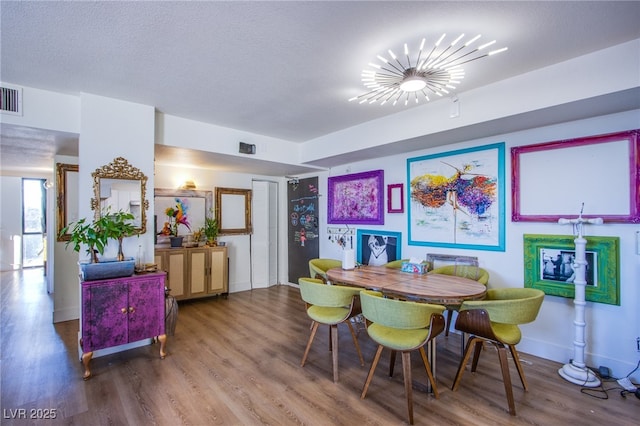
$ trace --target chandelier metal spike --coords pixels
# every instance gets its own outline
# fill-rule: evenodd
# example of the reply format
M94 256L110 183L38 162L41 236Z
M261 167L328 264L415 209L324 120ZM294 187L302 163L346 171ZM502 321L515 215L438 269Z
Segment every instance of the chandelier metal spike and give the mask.
M429 103L431 95L444 96L455 90L466 74L461 65L505 51L507 47L494 50L485 53L485 49L495 44L495 40L475 47L471 46L481 37L480 33L461 44L465 34L461 34L450 43L440 47L446 37L446 33L440 37L426 53L425 46L426 38L422 39L414 61L409 48L409 44L405 43L403 52L406 59L406 64L390 49L386 50L390 59L382 55L377 55L378 63L372 62L368 64L370 68L362 71L361 78L363 84L367 91L361 95L353 97L348 101L357 101L361 104L365 103L374 104L378 102L382 105L392 101L394 106L402 99L407 106L413 99L417 104L422 97Z

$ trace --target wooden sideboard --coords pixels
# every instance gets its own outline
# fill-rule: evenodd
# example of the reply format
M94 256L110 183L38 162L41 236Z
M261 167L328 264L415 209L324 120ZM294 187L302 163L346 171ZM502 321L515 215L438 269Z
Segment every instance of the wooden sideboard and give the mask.
M184 300L223 294L228 296L228 258L226 246L207 247L181 248L155 248L155 262L160 270L167 272L167 286L170 290L170 294L178 300Z
M81 297L82 315L80 344L83 353L82 359L85 369L83 379L88 379L91 375L89 364L94 351L156 337L160 342L160 358L166 357L165 346L166 342L165 325L165 272L157 272L118 278L81 282Z

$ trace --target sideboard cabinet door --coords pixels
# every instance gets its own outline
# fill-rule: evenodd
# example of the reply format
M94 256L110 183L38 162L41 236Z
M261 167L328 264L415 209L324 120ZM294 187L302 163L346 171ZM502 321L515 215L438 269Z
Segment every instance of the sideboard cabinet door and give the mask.
M82 358L85 368L84 380L90 377L89 363L94 351L135 342L145 339L157 337L160 342L160 356L164 359L166 338L165 331L165 272L161 272L114 279L81 282L82 305L81 344L83 353Z

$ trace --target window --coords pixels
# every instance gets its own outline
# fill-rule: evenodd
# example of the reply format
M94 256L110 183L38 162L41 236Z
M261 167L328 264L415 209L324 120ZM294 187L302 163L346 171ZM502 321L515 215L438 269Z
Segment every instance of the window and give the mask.
M46 233L46 192L44 188L45 179L28 179L26 178L22 180L22 231L23 235L22 260L23 267L35 267L44 265L45 255L44 234Z

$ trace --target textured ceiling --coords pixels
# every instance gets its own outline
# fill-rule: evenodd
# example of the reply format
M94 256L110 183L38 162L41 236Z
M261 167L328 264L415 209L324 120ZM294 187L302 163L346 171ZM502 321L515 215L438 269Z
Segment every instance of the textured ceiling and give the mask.
M292 141L302 142L400 111L403 107L351 104L347 99L363 92L359 73L371 61L390 48L400 52L404 42L417 45L424 36L432 43L442 34L482 34L482 40L498 39L496 46L509 46L507 52L466 65L467 76L457 90L462 92L640 37L640 2L365 2L321 2L11 2L1 1L1 60L0 76L3 82L77 95L85 92L154 106L163 113ZM3 164L6 153L4 147L15 143L3 130Z

